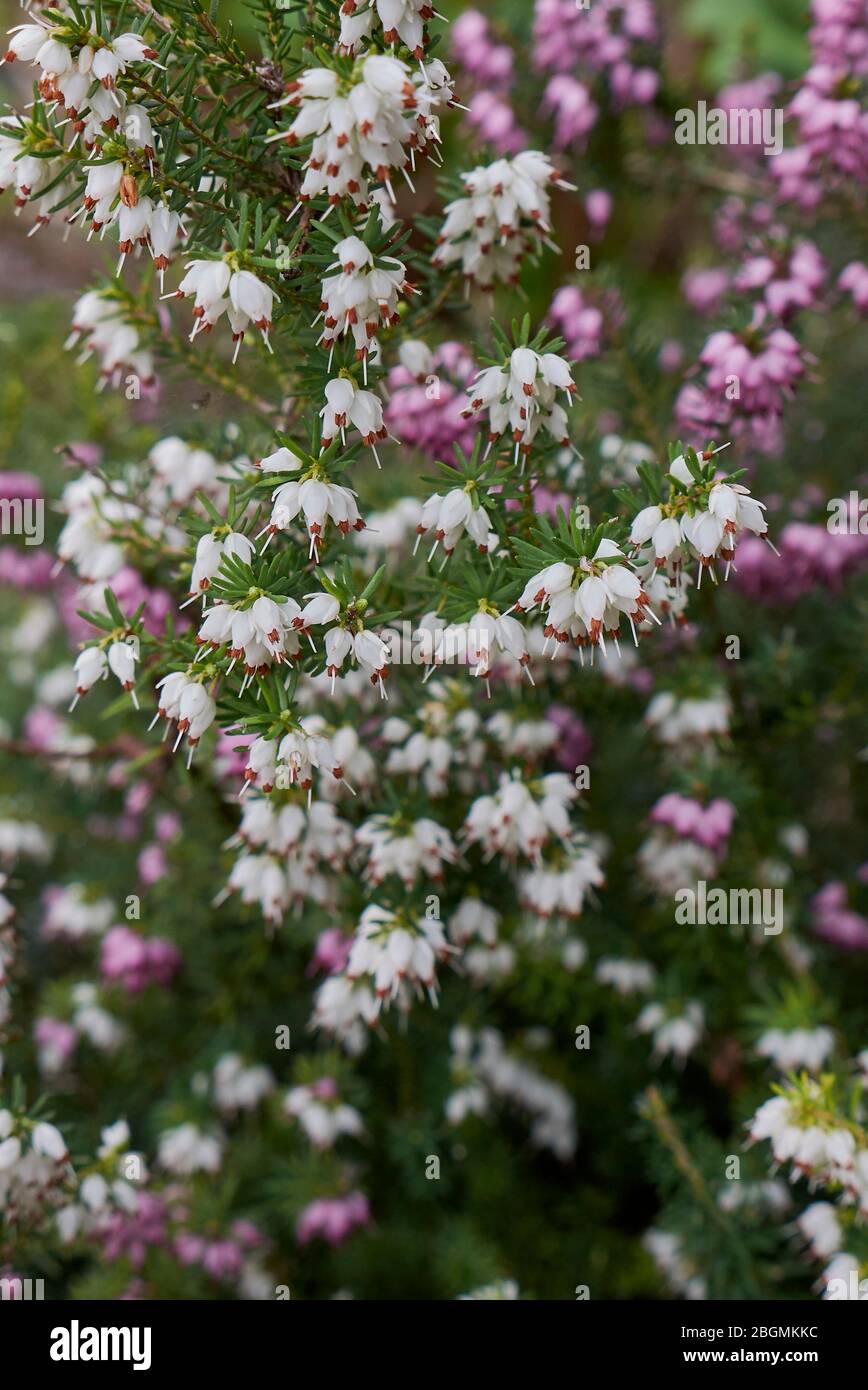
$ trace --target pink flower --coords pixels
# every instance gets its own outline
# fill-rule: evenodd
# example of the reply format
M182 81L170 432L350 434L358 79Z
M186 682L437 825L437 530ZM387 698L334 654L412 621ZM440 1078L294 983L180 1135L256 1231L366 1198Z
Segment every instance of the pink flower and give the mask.
M111 929L103 939L100 964L103 977L108 981L120 983L130 993L136 993L153 983L167 986L181 964L181 956L173 944L159 937L145 938L126 926L118 926Z
M162 812L156 818L154 824L154 831L158 840L164 843L171 841L180 833L182 823L178 814L174 812Z
M477 85L492 90L509 88L513 76L513 52L507 45L498 43L493 39L487 17L479 11L470 9L465 11L455 19L450 32L452 53L463 70Z
M482 141L491 145L500 155L516 155L528 146L528 136L518 123L512 108L506 100L489 91L479 91L471 99L466 119Z
M434 350L431 361L432 369L428 380L417 381L405 366L397 366L389 372L388 385L391 399L383 416L389 429L406 447L415 448L431 459L450 460L454 444L458 444L467 454L471 451L476 428L474 422L465 420L462 415L466 400L464 390L475 372L475 364L461 344L447 341Z
M168 866L164 852L161 845L155 843L144 847L138 857L137 866L140 878L145 886L151 886L166 876L168 872Z
M592 229L597 235L601 235L605 229L612 214L613 202L612 196L605 189L596 189L589 192L584 200L585 211Z
M149 1247L168 1248L168 1215L163 1198L156 1194L140 1191L136 1196L136 1209L133 1213L117 1210L112 1212L105 1220L98 1233L103 1245L103 1256L109 1261L127 1258L135 1268L140 1268L144 1262Z
M850 294L857 309L862 313L868 313L868 265L858 261L849 263L842 271L837 282L840 289Z
M45 750L50 749L63 726L63 721L50 707L40 705L32 707L25 716L24 725L24 733L26 741L35 749Z
M330 974L340 973L346 966L352 944L352 937L345 935L338 927L328 928L321 933L317 941L313 956L307 970L309 975L323 969Z
M318 1236L333 1246L340 1245L356 1229L368 1225L370 1221L369 1204L364 1194L357 1191L346 1197L336 1197L316 1199L303 1209L298 1219L296 1232L298 1243L302 1246Z
M679 835L693 839L698 843L718 853L724 849L730 836L735 815L735 806L730 802L720 798L714 799L705 808L695 799L682 796L678 793L667 793L657 801L650 814L650 818L654 823L667 825Z
M36 1021L34 1028L34 1037L39 1053L40 1067L50 1074L62 1070L73 1054L77 1043L77 1033L72 1025L44 1015Z
M336 1098L338 1093L336 1081L331 1077L322 1077L313 1083L310 1087L311 1094L319 1099L332 1100Z
M577 362L600 356L604 326L604 317L601 309L587 301L582 291L576 286L561 287L555 294L547 316L548 322L552 324L566 341L568 356Z
M715 312L729 286L729 273L723 268L692 269L685 273L681 282L681 288L686 300L694 310L704 315Z
M584 84L567 74L560 74L551 78L544 92L542 110L552 114L555 120L554 143L555 148L561 150L573 145L583 147L599 116L599 109L592 100L589 89Z
M54 561L51 555L43 552L33 552L14 545L5 545L0 548L0 583L22 590L29 591L44 589L50 586Z
M23 501L34 501L41 500L43 495L40 480L32 474L18 471L0 470L0 499L7 500L19 499Z
M868 950L868 919L850 908L846 886L841 882L834 881L827 884L814 897L811 904L814 931L820 937L846 949L855 950Z
M202 1258L202 1265L205 1271L214 1278L223 1279L237 1276L241 1269L243 1261L243 1256L239 1247L232 1240L224 1239L207 1243Z
M579 766L588 764L590 757L592 744L587 728L579 716L566 706L552 703L545 712L545 718L559 730L560 738L555 754L558 766L565 771L572 772Z
M815 301L826 275L825 264L813 243L802 239L783 261L768 255L753 256L746 261L736 275L733 283L736 289L743 291L762 290L764 300L771 314L781 320L797 309L810 307Z

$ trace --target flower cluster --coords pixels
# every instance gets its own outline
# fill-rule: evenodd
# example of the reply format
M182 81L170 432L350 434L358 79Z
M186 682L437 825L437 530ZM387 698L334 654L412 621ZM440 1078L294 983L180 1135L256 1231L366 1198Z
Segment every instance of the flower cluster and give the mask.
M349 78L330 68L309 68L290 84L289 94L281 103L299 109L288 129L275 136L291 147L313 139L298 197L303 204L325 193L333 206L348 198L363 210L368 205L370 181L385 185L394 202L390 173L400 170L409 183L408 168L414 168L415 153L440 140L438 112L453 101L452 81L442 62L433 59L415 74L398 57L372 53L362 60ZM348 46L355 47L360 35L352 37ZM345 27L341 41L346 44L349 36Z
M452 1070L457 1086L448 1099L446 1106L447 1119L453 1124L461 1124L468 1115L485 1113L493 1101L498 1100L528 1115L531 1121L530 1139L535 1148L549 1149L562 1163L572 1158L577 1142L574 1105L566 1090L556 1082L544 1076L528 1062L509 1053L502 1037L495 1029L487 1028L476 1034L466 1026L457 1026L452 1033Z
M571 188L548 158L538 151L525 150L511 159L501 159L490 165L482 166L462 175L464 194L447 205L433 264L446 268L458 262L465 280L488 290L493 289L495 283L515 283L524 254L550 233L550 191L552 187Z
M469 418L482 410L487 411L489 440L493 443L508 429L514 442L516 458L529 455L534 438L541 428L559 443L566 444L569 438L568 419L565 409L556 401L557 391L563 391L568 401L577 393L567 361L555 352L540 353L528 347L517 347L505 362L482 369L466 390L470 403L464 414Z

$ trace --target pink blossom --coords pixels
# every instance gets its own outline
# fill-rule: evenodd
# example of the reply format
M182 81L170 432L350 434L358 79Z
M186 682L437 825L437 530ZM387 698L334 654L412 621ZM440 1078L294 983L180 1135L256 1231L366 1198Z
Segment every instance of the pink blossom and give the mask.
M41 500L43 496L40 480L34 475L19 471L0 470L0 499L9 500L19 499L23 501L34 501Z
M589 733L584 723L578 715L566 706L558 704L552 704L546 709L545 718L557 728L561 736L555 751L555 758L559 767L565 771L572 772L578 767L587 765L590 758L592 745Z
M130 993L138 992L151 984L168 985L181 963L180 954L172 943L158 937L146 938L126 926L116 926L108 932L102 942L100 966L103 977L108 981L119 982Z
M475 83L490 90L506 89L510 86L513 76L513 53L508 45L498 43L494 40L487 17L479 11L470 9L465 11L457 17L452 25L450 35L452 52L458 64Z
M845 883L834 881L825 885L814 897L811 904L814 931L819 936L837 945L852 950L868 950L868 919L850 908Z
M370 1221L369 1204L364 1194L357 1191L346 1197L318 1198L305 1207L299 1215L296 1230L298 1243L302 1246L318 1236L333 1246L341 1245L355 1229L368 1225Z
M154 820L154 831L158 840L164 843L170 842L180 833L182 826L181 817L175 812L162 812Z
M26 713L23 730L26 741L35 749L44 750L52 748L56 737L63 727L63 721L49 706L35 705Z
M72 1025L48 1016L43 1016L36 1020L34 1028L34 1038L40 1053L40 1064L47 1072L52 1073L61 1070L74 1053L77 1041L77 1033Z
M352 938L346 935L337 927L325 929L318 937L313 956L306 972L312 974L319 970L323 970L330 974L339 973L345 968L352 944Z
M505 99L490 91L481 91L474 94L470 102L466 120L482 141L491 145L499 155L514 155L527 148L529 137L517 122L513 109Z
M12 544L0 546L0 583L22 590L31 591L47 588L51 582L53 559L50 554L32 551Z
M735 812L734 804L721 798L715 798L704 808L697 800L674 793L667 793L657 801L650 814L650 818L654 823L667 825L680 835L685 836L718 853L725 848L731 833Z
M588 302L578 286L563 286L555 293L547 318L566 341L568 354L574 361L582 361L599 356L602 349L604 318L602 309Z
M555 148L561 150L573 145L583 147L598 118L599 109L593 101L587 86L567 74L558 74L550 79L543 96L542 110L553 115L555 120L554 143Z
M685 273L681 282L681 288L687 302L697 313L706 314L715 312L729 286L729 273L723 268L692 269Z
M431 380L418 382L404 366L396 366L389 372L388 385L391 398L384 414L389 430L406 446L417 449L429 458L450 459L454 445L458 444L468 454L471 450L476 428L473 422L464 419L461 413L466 404L464 389L474 374L476 366L463 345L447 341L435 349L433 355Z
M138 856L137 867L140 878L144 886L149 887L164 878L168 872L168 866L162 846L156 843L144 847Z
M136 1207L134 1212L115 1210L105 1219L99 1231L105 1259L110 1261L126 1258L137 1269L143 1265L149 1247L168 1248L168 1215L163 1198L159 1195L140 1191L136 1196Z
M766 304L771 314L782 319L797 309L810 307L815 301L826 274L825 263L813 243L802 239L783 260L769 255L753 256L744 263L734 278L734 288L743 291L761 290Z
M613 200L611 195L607 190L601 189L590 190L584 200L585 211L591 228L596 235L602 235L611 217L613 205Z
M868 313L868 265L858 261L852 261L841 272L837 282L840 289L850 294L857 309L862 313Z

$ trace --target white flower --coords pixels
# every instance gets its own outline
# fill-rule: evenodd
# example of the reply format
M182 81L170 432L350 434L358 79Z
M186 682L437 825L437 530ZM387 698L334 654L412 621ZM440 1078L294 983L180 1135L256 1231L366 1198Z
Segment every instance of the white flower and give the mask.
M167 1170L181 1176L189 1176L197 1172L217 1172L220 1168L222 1148L220 1139L214 1135L205 1134L193 1123L187 1122L165 1132L160 1137L158 1145L158 1162Z
M696 1001L686 1001L681 1013L668 1012L660 1003L650 1003L643 1008L635 1025L637 1032L654 1034L654 1055L658 1058L671 1054L681 1063L695 1047L704 1033L704 1011L701 1004Z
M645 722L665 744L675 744L691 739L705 739L714 734L725 735L729 730L730 702L725 692L721 690L703 698L694 697L678 698L670 691L660 691L651 701L644 715Z
M435 527L435 540L429 556L429 562L441 541L447 556L452 554L459 539L465 532L475 543L480 553L486 553L497 545L498 538L492 527L484 506L478 502L475 489L454 488L444 496L435 494L424 504L416 527L418 548L419 538L431 527Z
M764 515L765 505L752 498L743 484L719 482L709 485L694 478L682 455L670 464L669 473L687 490L673 490L667 503L650 505L640 510L631 525L630 542L636 548L649 547L654 566L680 582L683 563L692 556L699 559L698 587L701 582L703 569L711 567L718 556L725 561L727 579L738 539L746 531L765 536L768 529ZM700 459L706 463L713 455L703 452Z
M267 529L270 538L280 530L286 530L300 511L303 515L310 540L310 555L316 557L327 520L331 519L344 536L351 530L362 530L366 524L359 514L355 493L349 488L308 476L303 482L290 481L277 487L272 495L273 507Z
M384 681L388 673L388 648L381 638L369 630L365 629L356 633L353 638L353 653L360 666L368 672L372 684L377 686L380 692L381 698L387 698Z
M652 988L656 978L656 972L650 963L640 960L604 958L599 961L594 976L599 982L612 985L620 995L628 995L634 992L647 990Z
M691 1262L685 1257L679 1238L671 1233L651 1229L646 1232L642 1242L660 1269L672 1290L690 1300L704 1300L707 1296L705 1280L699 1275Z
M141 61L155 62L157 55L156 51L147 45L140 35L130 32L115 36L96 51L94 55L91 69L94 77L106 88L112 88L117 75L124 73L128 64Z
M251 744L248 753L248 762L244 774L245 784L257 785L265 792L272 791L277 774L277 766L278 744L276 740L270 740L259 736Z
M121 1119L102 1129L100 1137L101 1143L97 1151L97 1156L102 1159L127 1148L130 1141L130 1131L129 1126L125 1119Z
M126 372L134 373L145 386L154 382L153 359L150 352L141 348L138 330L123 318L123 305L110 299L101 291L89 291L76 302L73 313L72 331L65 345L70 348L76 345L82 337L85 341L84 350L78 360L83 363L94 351L98 353L101 363L101 372L105 381L118 384Z
M412 922L376 904L371 904L363 912L358 925L346 969L349 981L366 980L374 991L377 1010L397 1001L403 1012L410 1007L409 987L414 988L418 998L426 990L432 1003L437 1004L436 961L446 960L455 949L447 942L442 923L438 919L425 917Z
M467 1114L484 1114L491 1098L496 1098L528 1114L532 1121L530 1138L535 1147L549 1149L560 1161L568 1161L574 1154L577 1141L574 1104L565 1089L539 1072L536 1068L506 1050L501 1034L490 1027L475 1035L469 1028L457 1027L451 1033L453 1075L459 1083L459 1090L450 1097L445 1111L451 1124L461 1123Z
M46 40L47 29L42 24L21 24L13 27L9 32L9 45L5 55L5 62L13 62L16 58L22 61L33 63Z
M177 297L193 297L195 323L190 336L191 342L201 330L209 331L224 312L228 313L233 340L236 345L233 361L235 361L246 329L252 321L259 330L266 345L270 348L268 337L276 294L250 270L232 270L227 261L198 259L187 263L187 272L175 293Z
M179 734L186 732L189 746L193 748L213 721L216 713L216 703L200 683L187 683L180 696L178 726Z
M262 1065L246 1066L238 1054L226 1054L220 1058L214 1069L214 1091L216 1104L222 1112L231 1113L243 1110L253 1110L274 1088L274 1079L269 1069Z
M367 208L370 182L385 184L391 202L395 201L389 173L398 168L409 181L406 169L415 167L415 154L440 138L437 111L453 103L452 81L440 60L430 60L422 71L415 74L400 60L387 54L370 54L355 67L351 78L342 80L329 68L308 68L291 85L284 103L299 109L287 131L271 136L292 145L312 141L299 194L300 204L325 195L333 206L349 197L361 210ZM340 43L353 49L365 30L345 7ZM394 7L395 0L377 0L378 4Z
M363 1132L363 1124L359 1112L353 1107L340 1101L336 1084L331 1077L324 1077L310 1084L293 1087L287 1094L284 1103L284 1109L290 1117L297 1118L314 1146L320 1150L330 1148L343 1135L360 1136Z
M366 980L352 980L347 975L337 974L326 979L316 994L314 1011L311 1022L313 1027L337 1037L351 1053L356 1054L362 1051L366 1042L368 1029L376 1023L380 1010L380 1003Z
M797 1219L796 1223L800 1232L809 1244L815 1257L819 1259L827 1259L841 1250L843 1235L835 1207L829 1202L815 1202L806 1208Z
M545 238L550 231L550 187L569 188L547 157L537 151L526 151L511 159L502 158L487 166L482 166L462 175L466 195L447 205L433 263L440 268L459 263L464 277L487 290L493 290L496 283L514 283L526 252Z
M157 204L151 216L149 226L149 240L155 268L160 272L160 284L162 292L164 273L170 262L178 241L184 234L179 214L169 209L163 202Z
M773 1060L778 1069L784 1073L804 1068L815 1073L822 1068L835 1045L835 1036L833 1030L827 1027L819 1027L812 1030L797 1028L789 1031L776 1028L766 1030L756 1044L757 1055Z
M76 659L74 665L76 694L69 709L74 709L80 697L87 693L94 684L107 675L107 661L105 651L99 647L88 647L83 650Z
M374 264L370 251L357 237L349 236L335 245L335 260L328 270L338 270L337 274L327 274L322 282L319 318L323 318L323 329L318 342L331 352L338 340L349 333L353 338L356 359L362 361L366 372L368 355L377 347L377 334L381 325L387 326L398 322L399 296L411 292L404 264L394 257L382 256L379 265Z
M327 448L339 430L345 443L345 432L348 425L357 428L367 446L371 447L378 465L380 463L375 444L389 435L383 421L383 410L381 400L371 392L358 388L350 377L339 377L327 382L325 388L326 404L320 412L323 422L321 443L323 449Z
M398 353L400 363L415 379L419 383L424 383L429 376L434 373L434 356L430 349L423 341L415 339L404 339L400 345Z
M21 1143L17 1137L12 1136L7 1138L0 1143L0 1172L6 1171L16 1166L20 1160L21 1152Z
M147 245L153 208L151 201L147 196L140 196L134 206L121 205L118 210L117 220L118 228L118 246L122 256L132 253L136 244Z
M448 925L448 936L458 947L464 947L472 940L477 940L487 947L492 948L497 944L500 916L495 910L477 898L463 898L450 917Z
M65 1161L68 1157L67 1145L59 1129L51 1123L41 1122L34 1127L31 1138L32 1147L36 1152L57 1162Z
M552 837L565 841L571 832L569 808L579 795L571 778L563 773L550 773L527 786L515 773L512 777L503 772L497 791L492 795L483 795L472 803L464 823L465 834L469 842L479 842L492 855L500 852L512 858L519 853L538 863L541 849Z
M556 403L556 392L561 389L570 400L576 392L567 361L552 353L539 354L527 348L515 348L504 365L482 369L467 390L470 405L462 412L467 419L485 408L489 418L489 439L492 444L508 427L515 442L515 457L529 454L533 440L541 427L560 443L568 443L567 417L563 408Z
M475 1289L466 1294L458 1295L458 1301L514 1301L520 1299L519 1286L515 1280L501 1279Z
M515 607L519 612L530 611L538 604L548 611L545 629L546 647L552 638L559 643L573 642L581 649L585 644L600 645L605 653L605 636L612 638L617 646L622 615L627 615L636 642L636 624L642 622L649 611L649 597L639 578L618 546L610 540L603 538L593 556L574 568L561 561L545 568L528 581Z
M593 887L602 886L605 880L600 859L589 841L577 836L573 840L556 867L543 865L521 874L518 883L521 903L543 920L555 915L576 919L581 915L586 895Z
M131 694L135 707L138 708L138 702L134 688L136 674L135 669L135 664L138 657L138 647L134 639L120 641L116 641L111 644L107 654L108 666L121 684L124 690Z
M322 734L322 722L315 715L302 720L298 728L287 733L281 740L278 747L278 772L288 785L297 785L306 790L312 786L312 775L314 770L329 771L338 782L344 780L344 769L332 742Z
M366 876L373 885L378 885L390 874L397 874L409 889L420 874L435 880L442 880L444 864L456 862L459 853L448 831L431 818L420 818L403 827L396 826L387 815L374 815L356 830L356 843L369 851Z

